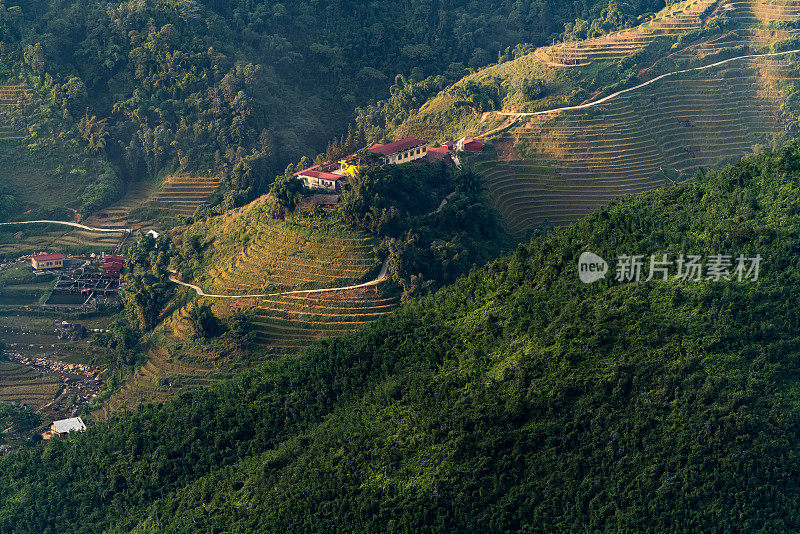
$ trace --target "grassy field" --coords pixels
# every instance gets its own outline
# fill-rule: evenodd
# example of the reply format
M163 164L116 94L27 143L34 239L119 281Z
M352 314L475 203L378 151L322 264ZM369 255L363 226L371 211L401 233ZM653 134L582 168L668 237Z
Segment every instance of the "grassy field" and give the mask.
M149 182L136 182L127 185L127 191L122 199L110 206L101 210L85 220L84 224L94 227L103 228L129 228L135 231L150 228L157 226L152 220L135 216L132 212L139 210L145 205L149 197L154 194L157 189L156 184Z
M6 361L0 361L0 402L14 402L21 403L36 409L40 408L54 399L61 387L57 379L51 376L41 374L29 367Z
M111 252L119 241L121 234L115 233L94 232L66 226L45 224L22 224L20 225L8 225L0 227L0 258L15 258L20 256L44 251L49 252L69 253L73 254Z
M184 391L211 385L220 380L222 376L213 364L206 364L186 361L178 357L171 356L166 349L154 349L148 353L148 361L126 380L123 386L111 396L101 408L92 413L92 417L101 420L108 418L112 414L128 412L136 409L140 404L163 401Z

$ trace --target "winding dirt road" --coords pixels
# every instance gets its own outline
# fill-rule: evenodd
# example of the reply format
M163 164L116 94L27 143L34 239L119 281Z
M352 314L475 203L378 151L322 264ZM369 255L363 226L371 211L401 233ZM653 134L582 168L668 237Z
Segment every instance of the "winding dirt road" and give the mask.
M506 116L517 119L524 117L528 117L542 115L564 111L577 110L594 107L609 101L623 94L637 90L647 86L665 78L695 71L700 71L710 69L731 62L740 60L785 55L795 53L800 53L799 49L763 54L746 55L730 58L708 65L666 73L636 86L618 91L601 99L580 105L557 108L535 112L508 112L494 111L496 115ZM489 132L486 134L482 134L482 137L489 134L493 132ZM500 128L505 128L509 125L505 125Z
M231 299L248 298L261 298L288 295L333 292L356 289L367 287L379 284L387 278L388 264L388 257L383 263L377 278L371 281L364 283L355 285L340 287L320 289L302 290L297 290L264 294L236 295L227 295L207 294L198 286L181 281L176 278L176 273L174 272L170 275L169 280L179 285L193 289L199 296L211 298Z
M0 226L26 224L49 224L64 225L95 232L118 233L130 232L130 229L126 228L99 228L91 227L77 223L64 221L46 220L35 220L33 221L24 221L0 223Z

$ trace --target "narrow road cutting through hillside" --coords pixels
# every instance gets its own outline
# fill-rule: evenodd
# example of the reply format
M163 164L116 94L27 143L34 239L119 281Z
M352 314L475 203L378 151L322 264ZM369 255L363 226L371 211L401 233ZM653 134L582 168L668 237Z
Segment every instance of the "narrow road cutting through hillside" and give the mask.
M49 220L35 220L33 221L21 221L0 223L0 226L26 224L47 224L64 225L86 230L95 232L118 233L130 232L132 229L124 228L99 228L91 227L73 222Z
M234 295L229 295L207 294L198 286L177 280L175 271L170 275L169 280L179 285L193 289L201 297L228 299L257 298L262 298L288 295L333 292L357 289L376 285L386 280L388 268L388 257L383 263L377 278L371 281L355 285L331 288L304 290L295 290L283 292L278 292L266 294Z
M663 74L636 86L621 90L595 101L583 104L533 112L507 112L495 111L494 114L508 117L514 121L523 117L529 117L574 110L579 110L594 107L607 102L619 96L645 87L665 78L695 71L700 71L710 69L731 62L741 60L786 55L794 53L800 53L800 49L795 49L786 51L761 54L744 55L726 59L708 65L681 70ZM508 128L511 124L508 121L499 127L480 135L479 137L484 137L502 129Z

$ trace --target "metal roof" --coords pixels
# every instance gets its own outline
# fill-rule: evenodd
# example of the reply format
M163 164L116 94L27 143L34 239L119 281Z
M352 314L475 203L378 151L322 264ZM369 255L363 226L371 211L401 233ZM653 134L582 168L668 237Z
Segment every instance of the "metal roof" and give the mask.
M85 431L86 427L84 423L80 417L76 417L74 418L66 419L52 422L55 428L58 433L67 433L71 431Z

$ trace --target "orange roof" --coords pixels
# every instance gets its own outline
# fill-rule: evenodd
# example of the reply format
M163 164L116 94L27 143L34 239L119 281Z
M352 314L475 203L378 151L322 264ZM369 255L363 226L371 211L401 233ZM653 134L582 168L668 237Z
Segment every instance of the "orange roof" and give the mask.
M65 256L61 254L56 253L54 254L47 254L37 255L33 256L33 259L38 262L48 261L63 260L65 259Z
M341 178L343 176L319 170L320 165L318 165L293 174L295 175L293 176L314 178L327 180L331 181L335 181Z
M385 145L377 144L372 145L368 150L374 153L386 156L401 152L421 146L427 145L427 142L416 139L412 137L396 141Z

